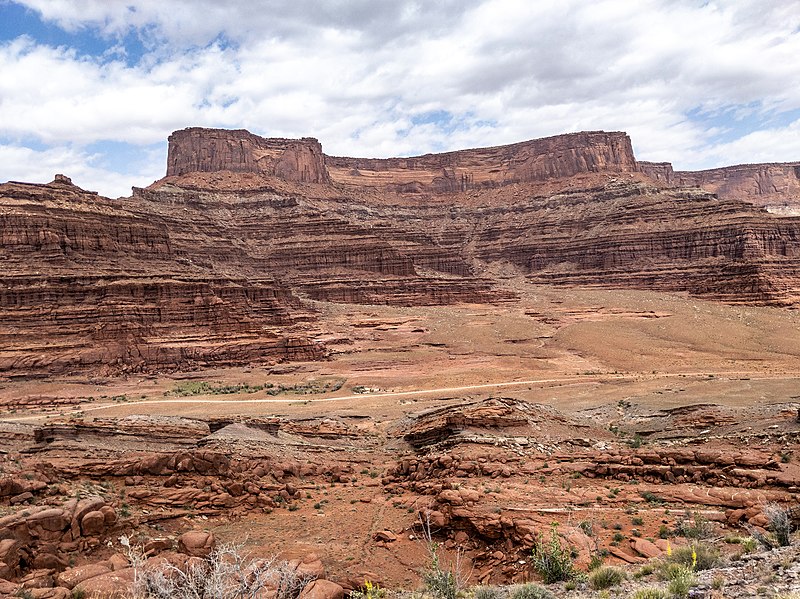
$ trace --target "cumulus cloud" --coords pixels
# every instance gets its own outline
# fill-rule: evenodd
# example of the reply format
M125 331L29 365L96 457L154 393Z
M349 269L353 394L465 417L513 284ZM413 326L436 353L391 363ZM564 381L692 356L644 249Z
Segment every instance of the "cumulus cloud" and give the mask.
M188 126L243 127L267 136L317 136L328 153L377 156L402 155L505 143L583 129L623 130L630 133L640 159L672 160L678 168L706 168L736 156L738 161L800 159L796 141L797 124L776 127L774 118L800 109L800 12L793 1L618 0L539 2L512 0L375 1L233 0L223 3L213 0L22 0L40 18L77 36L93 34L113 46L135 34L146 50L140 59L130 64L113 52L89 55L69 46L44 46L33 33L0 44L0 142L22 149L32 140L54 151L66 149L80 159L92 156L86 147L103 139L147 147L164 139L172 130ZM115 171L98 169L94 185L102 190ZM0 178L22 178L18 171L0 162ZM127 183L141 171L120 173Z

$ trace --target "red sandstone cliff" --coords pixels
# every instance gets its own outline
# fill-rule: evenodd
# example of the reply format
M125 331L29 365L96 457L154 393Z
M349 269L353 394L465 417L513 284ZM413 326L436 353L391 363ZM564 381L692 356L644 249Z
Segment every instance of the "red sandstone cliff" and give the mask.
M636 163L627 136L620 133L580 133L498 147L411 158L363 159L324 157L316 140L267 140L243 131L186 129L170 137L168 177L124 200L113 201L77 188L63 177L47 185L0 184L0 259L4 265L0 295L0 371L55 372L103 367L125 370L168 369L324 356L325 349L311 339L317 314L308 300L373 304L415 305L514 301L513 293L485 274L487 265L499 264L539 283L684 291L723 301L775 305L800 305L800 218L778 218L750 203L700 190L669 187L685 181L666 164ZM749 166L706 180L745 193ZM771 189L793 189L791 165L771 165L762 177L785 178ZM647 176L666 184L655 186Z
M310 138L295 140L259 137L244 130L229 130L191 128L174 132L169 139L167 176L179 176L194 172L210 172L225 171L257 173L293 182L325 183L330 181L360 188L378 188L404 193L432 192L437 193L496 187L513 183L532 182L568 177L582 173L613 172L637 172L638 168L629 137L622 132L585 132L562 135L501 146L411 157L379 159L338 157L323 155L318 141Z
M800 162L756 164L748 164L698 171L673 171L672 165L667 162L661 163L639 162L642 172L656 180L672 186L698 186L726 198L747 201L756 205L777 208L783 207L800 209Z
M382 187L401 192L452 192L569 177L581 173L612 172L636 172L638 169L629 137L622 132L581 132L528 141L509 145L403 158L373 159L326 156L326 164L333 181L359 187Z
M260 173L294 182L325 183L329 181L320 144L316 139L306 138L295 140L259 137L244 130L229 130L198 128L189 128L172 133L169 138L167 176L177 176L192 172L203 172L226 171Z

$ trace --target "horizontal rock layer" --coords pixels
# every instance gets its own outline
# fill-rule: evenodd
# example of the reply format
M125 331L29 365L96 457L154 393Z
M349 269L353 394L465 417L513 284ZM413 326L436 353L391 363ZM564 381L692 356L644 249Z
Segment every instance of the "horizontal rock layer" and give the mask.
M326 164L333 181L360 187L379 187L401 192L451 192L482 188L491 188L514 183L542 181L567 177L581 173L604 172L636 172L638 168L628 135L618 132L581 132L501 146L404 158L377 159L326 157Z
M791 306L800 304L800 218L778 218L747 202L692 188L670 188L678 176L668 165L637 164L625 134L596 132L572 134L506 146L408 158L374 160L324 157L317 141L264 139L244 131L186 129L171 136L168 177L126 199L112 201L76 187L64 176L47 185L0 184L0 259L5 267L0 294L0 371L21 373L107 368L114 370L170 369L324 357L326 349L313 338L325 335L311 300L366 304L419 305L513 301L515 296L507 277L520 276L538 283L650 289L685 292L729 302ZM490 273L504 272L502 283Z
M188 128L173 133L169 138L167 176L174 176L192 172L210 172L224 170L239 172L266 173L288 181L322 183L329 181L320 144L315 138L305 138L297 140L259 137L244 130L227 130L196 128Z
M661 163L639 162L642 172L655 179L671 186L698 186L717 194L721 197L747 201L759 206L769 207L778 213L781 208L800 211L800 162L784 163L752 164L741 165L698 171L674 171L670 162Z

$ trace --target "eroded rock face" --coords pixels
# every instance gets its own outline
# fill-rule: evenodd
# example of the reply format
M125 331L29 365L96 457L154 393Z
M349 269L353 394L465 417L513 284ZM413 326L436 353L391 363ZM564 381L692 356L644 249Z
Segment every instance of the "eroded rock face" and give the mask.
M779 213L781 207L788 213L792 210L800 211L800 162L755 164L748 164L697 171L674 171L672 165L667 162L661 163L639 162L642 172L659 181L672 186L698 186L717 194L724 198L747 201L756 205L767 207Z
M223 171L262 173L276 176L287 181L310 183L325 183L329 181L320 143L316 139L306 138L295 140L259 137L244 130L230 130L190 128L174 132L169 138L167 176L181 175L192 172L206 172Z
M326 163L334 181L356 186L381 187L400 192L452 192L569 177L581 173L606 172L637 172L638 168L628 135L620 132L583 132L557 136L502 146L403 158L376 159L348 158L326 156Z
M494 264L537 283L678 291L727 302L787 306L800 302L800 218L776 218L746 202L695 189L669 187L682 183L668 164L637 163L625 133L578 133L504 146L408 158L368 159L325 157L317 140L264 139L246 132L192 128L171 135L168 177L126 199L113 201L78 188L63 174L47 185L0 184L0 255L4 268L0 303L0 372L59 373L95 369L109 373L183 369L324 358L328 351L316 322L319 308L305 299L330 302L411 306L515 301L514 289L492 273ZM765 170L758 190L791 190L796 172L777 167Z

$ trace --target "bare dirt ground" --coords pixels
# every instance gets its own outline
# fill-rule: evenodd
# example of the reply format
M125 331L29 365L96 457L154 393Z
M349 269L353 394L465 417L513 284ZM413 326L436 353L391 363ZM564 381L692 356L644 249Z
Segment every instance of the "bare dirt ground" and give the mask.
M175 535L192 528L211 529L221 541L243 540L255 553L320 554L331 578L355 584L366 576L391 586L414 587L426 558L415 525L423 507L442 515L445 548L466 547L475 580L508 581L529 577L525 561L534 529L544 531L553 519L571 531L581 522L592 522L596 536L571 538L583 560L596 548L612 549L609 561L634 562L642 557L630 547L641 537L656 539L690 512L701 512L717 527L734 529L758 511L732 519L731 512L768 500L797 500L797 410L800 405L800 311L725 305L661 293L535 287L513 282L522 300L499 306L393 307L313 303L324 315L316 335L333 349L328 361L254 366L243 368L109 378L9 379L0 384L0 415L7 465L45 463L64 474L63 492L106 480L108 499L127 515L120 523L147 538ZM251 464L231 479L259 483L254 464L265 459L296 464L250 495L257 498L292 484L288 501L239 503L227 483L209 476L165 472L133 476L118 464L151 453L162 455L199 447ZM187 440L161 433L116 436L110 432L135 415L189 419L212 423L210 433ZM199 508L179 499L159 503L156 496L174 497L181 488L232 495L230 506ZM68 436L56 431L49 443L31 437L37 427L73 426ZM656 464L680 464L685 448L695 452L672 480ZM743 469L753 451L752 473L725 471L736 483L719 476L722 462ZM260 430L251 423L281 422L277 432ZM659 496L657 503L642 498L645 490ZM101 462L118 465L101 475ZM698 499L700 492L718 497L715 501ZM375 534L389 530L389 540Z

